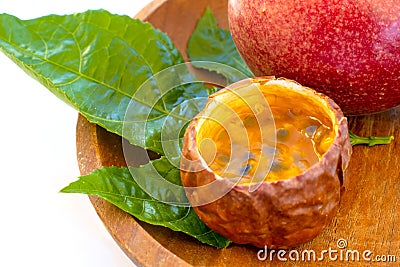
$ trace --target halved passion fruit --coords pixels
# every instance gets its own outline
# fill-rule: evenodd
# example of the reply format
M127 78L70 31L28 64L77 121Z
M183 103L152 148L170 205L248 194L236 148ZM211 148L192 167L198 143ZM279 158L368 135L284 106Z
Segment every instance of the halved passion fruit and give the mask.
M211 95L203 111L192 120L185 133L181 165L181 178L189 200L198 215L210 228L238 244L251 244L258 247L281 248L293 247L313 239L330 221L338 208L342 186L346 184L346 171L351 153L351 146L349 141L347 121L340 109L332 100L325 96L290 80L270 77L263 77L240 81Z

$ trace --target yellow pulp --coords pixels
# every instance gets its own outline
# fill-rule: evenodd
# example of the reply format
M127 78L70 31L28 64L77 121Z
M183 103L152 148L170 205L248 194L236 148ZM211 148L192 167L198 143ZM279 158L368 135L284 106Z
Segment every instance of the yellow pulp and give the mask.
M223 127L219 123L208 122L210 129L206 138L202 137L199 143L199 151L206 163L213 172L224 178L232 178L243 184L254 182L254 177L262 175L260 180L270 182L287 179L303 173L314 164L318 163L321 157L326 153L333 141L335 135L330 120L324 115L322 120L310 114L310 108L293 108L291 103L277 106L271 105L270 107L274 118L276 131L275 140L263 140L262 135L269 129L263 129L254 114L245 110L237 113L238 117L227 120Z

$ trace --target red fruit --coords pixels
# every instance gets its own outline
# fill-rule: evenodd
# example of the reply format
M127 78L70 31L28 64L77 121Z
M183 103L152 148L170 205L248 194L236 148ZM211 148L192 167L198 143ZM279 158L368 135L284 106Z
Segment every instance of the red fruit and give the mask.
M243 58L256 76L269 75L288 78L315 89L331 97L341 108L346 115L354 115L378 112L400 105L400 0L292 0L229 0L228 8L230 28L235 43Z

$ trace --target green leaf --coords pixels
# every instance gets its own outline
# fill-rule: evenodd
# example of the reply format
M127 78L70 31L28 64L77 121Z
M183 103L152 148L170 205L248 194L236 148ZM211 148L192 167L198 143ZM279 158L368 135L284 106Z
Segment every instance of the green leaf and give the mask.
M394 140L394 136L376 136L362 137L355 134L350 131L349 132L350 142L352 146L359 145L365 145L369 146L380 145L389 144Z
M208 7L198 22L195 30L192 34L188 42L187 53L190 59L195 67L207 69L211 71L215 71L223 75L228 79L228 83L237 81L242 79L245 77L252 77L254 76L241 57L232 39L230 31L218 28L216 19ZM240 75L235 72L227 72L213 65L206 64L208 61L221 63L222 64L227 65L239 71Z
M158 87L159 83L153 76L160 71L184 62L182 57L167 35L153 28L150 24L126 16L114 15L102 10L63 16L52 15L32 20L22 20L7 14L0 14L0 50L10 58L24 70L44 85L55 95L75 108L90 121L100 125L109 131L125 137L133 144L162 153L160 141L162 125L168 116L175 120L177 128L189 119L183 114L170 114L172 109L187 99L207 96L207 89L200 83L164 89L169 91L163 91ZM137 94L138 89L146 82L154 85L144 94ZM131 105L135 106L135 111L129 116L130 120L125 128L127 108ZM191 80L195 78L185 73L184 78ZM138 129L142 129L142 134L137 134Z
M138 219L148 223L167 227L175 231L180 231L194 237L202 242L218 248L226 247L232 242L209 229L198 217L193 208L185 206L179 206L167 204L157 200L144 191L136 182L128 168L104 167L102 169L96 170L89 175L83 176L60 191L67 193L81 193L99 196L115 205ZM179 170L169 164L167 159L162 158L152 162L152 165L159 171L161 176L176 184L180 185ZM149 166L145 165L137 169L146 168Z

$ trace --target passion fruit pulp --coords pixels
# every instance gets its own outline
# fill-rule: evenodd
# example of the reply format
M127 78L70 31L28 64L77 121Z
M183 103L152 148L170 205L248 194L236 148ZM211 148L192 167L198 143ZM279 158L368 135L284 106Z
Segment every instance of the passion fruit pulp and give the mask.
M181 178L189 200L201 220L210 228L238 244L251 244L258 247L287 248L296 246L311 240L331 221L339 205L342 186L348 182L346 171L351 153L351 146L349 141L347 121L340 109L331 99L291 80L268 77L261 77L238 82L211 95L203 111L193 119L185 132L181 165ZM218 190L204 190L210 185Z

